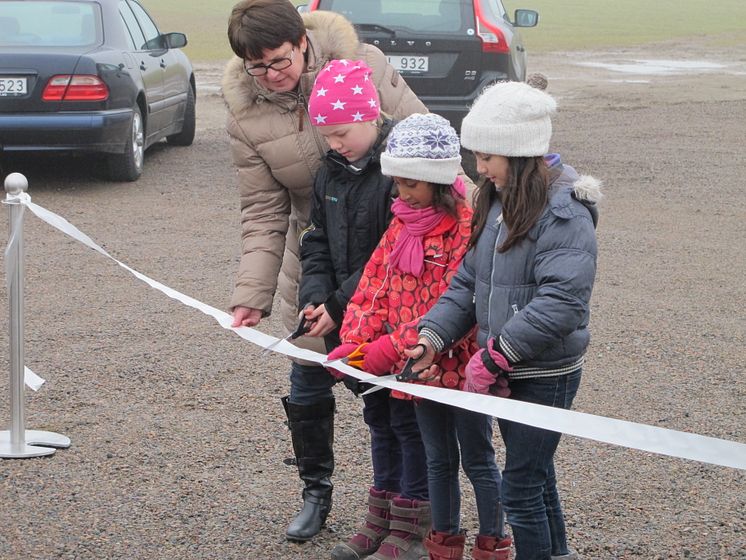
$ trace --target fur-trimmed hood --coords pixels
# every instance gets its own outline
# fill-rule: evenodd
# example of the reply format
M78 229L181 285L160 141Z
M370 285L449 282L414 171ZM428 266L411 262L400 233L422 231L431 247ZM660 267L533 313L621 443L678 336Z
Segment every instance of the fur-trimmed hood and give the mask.
M360 44L354 26L341 15L325 10L302 14L307 33L308 41L308 58L306 70L301 77L301 91L309 94L318 71L330 60L345 58L351 59L357 57ZM238 115L250 109L253 104L268 101L280 104L287 103L297 103L298 97L295 92L283 93L271 92L259 85L257 81L246 74L241 57L234 56L226 65L222 81L222 91L224 99L231 112Z

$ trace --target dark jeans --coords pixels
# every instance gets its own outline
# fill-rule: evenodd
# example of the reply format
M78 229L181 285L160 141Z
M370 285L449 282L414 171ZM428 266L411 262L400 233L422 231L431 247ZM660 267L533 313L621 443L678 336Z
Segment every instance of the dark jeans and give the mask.
M430 401L422 401L415 407L427 456L428 476L433 530L454 534L460 531L460 514L461 498L459 482L459 459L474 489L479 521L479 535L504 536L504 522L500 500L500 473L496 464L492 438L493 417Z
M330 398L334 396L332 389L336 382L335 378L322 366L316 366L302 365L292 362L291 369L289 377L290 381L290 393L288 401L293 404L300 405L311 405Z
M390 390L384 389L364 396L364 419L369 428L371 439L371 453L375 488L401 494L403 498L422 500L428 500L427 471L424 449L414 409L413 401L390 397Z
M560 440L561 433L541 429L510 421L497 419L506 450L506 464L503 472L502 491L503 505L513 534L516 550L516 560L550 560L552 555L568 554L563 515L556 483L553 457ZM564 376L514 381L510 383L511 399L569 409L580 385L581 369Z

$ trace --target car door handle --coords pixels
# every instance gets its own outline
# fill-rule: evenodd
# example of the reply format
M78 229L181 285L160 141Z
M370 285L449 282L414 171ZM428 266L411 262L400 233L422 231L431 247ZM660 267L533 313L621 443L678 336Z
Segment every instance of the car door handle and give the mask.
M160 62L160 67L164 69L165 69L167 65L163 59Z
M141 62L139 68L141 69L139 70L145 71L147 68L144 62Z

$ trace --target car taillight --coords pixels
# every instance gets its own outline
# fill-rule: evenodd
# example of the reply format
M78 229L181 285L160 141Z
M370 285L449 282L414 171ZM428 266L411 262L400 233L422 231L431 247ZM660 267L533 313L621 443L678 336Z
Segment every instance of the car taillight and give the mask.
M311 0L308 7L309 11L314 11L318 9L318 6L320 2L320 0Z
M493 53L509 53L510 49L501 30L490 22L484 14L481 3L482 0L474 0L473 4L476 18L477 28L477 33L482 41L482 51Z
M42 101L103 101L108 99L109 93L108 87L99 77L92 75L56 75L49 79L42 95Z

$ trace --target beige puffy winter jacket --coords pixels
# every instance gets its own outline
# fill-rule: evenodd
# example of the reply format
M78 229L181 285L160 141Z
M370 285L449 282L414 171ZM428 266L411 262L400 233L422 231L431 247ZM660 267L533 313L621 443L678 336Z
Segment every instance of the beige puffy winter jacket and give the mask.
M222 81L222 91L228 110L227 128L233 160L237 168L240 197L242 232L242 256L230 307L241 306L260 309L265 317L271 312L275 291L279 287L281 299L280 307L283 323L290 333L297 324L297 298L300 273L298 237L309 222L313 179L329 146L309 121L306 106L317 73L330 59L362 59L371 67L383 110L397 120L416 112L425 113L427 109L390 65L381 51L374 47L360 43L353 26L339 14L320 11L303 15L309 42L307 67L300 80L298 92L274 93L263 88L245 73L242 60L236 57L227 64ZM295 343L326 354L322 339L302 339Z

